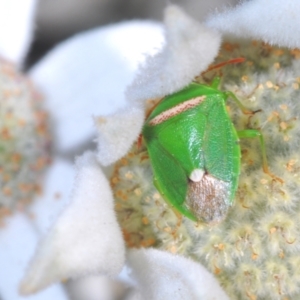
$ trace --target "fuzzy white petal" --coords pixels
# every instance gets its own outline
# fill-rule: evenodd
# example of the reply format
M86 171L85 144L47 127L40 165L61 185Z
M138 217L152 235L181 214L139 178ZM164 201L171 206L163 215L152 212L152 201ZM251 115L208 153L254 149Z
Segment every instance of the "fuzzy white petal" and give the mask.
M106 166L116 161L126 154L129 149L137 138L141 131L144 120L144 110L140 108L136 107L128 107L113 114L109 116L105 117L95 117L95 122L98 134L97 136L98 148L98 154L97 156L100 163L104 166Z
M40 233L45 234L53 223L57 217L59 213L63 210L69 201L70 194L72 189L75 172L74 167L70 162L57 158L55 158L47 172L43 181L43 189L42 193L33 203L30 208L30 212L33 217L32 221L35 226Z
M20 65L22 62L30 45L32 38L34 16L36 4L37 0L0 0L0 55Z
M88 152L77 160L78 173L74 185L72 200L70 204L61 215L52 229L42 242L21 284L21 293L26 294L33 293L56 281L68 278L73 278L89 274L99 273L110 276L114 276L118 274L122 268L124 261L125 252L124 243L121 232L114 213L114 207L112 194L108 182L100 168L93 153Z
M152 57L149 57L145 64L141 66L134 81L127 89L127 98L132 101L138 101L161 97L179 90L189 84L194 78L207 68L217 55L221 41L220 35L215 31L205 27L188 16L176 5L171 5L166 9L165 16L166 38L166 44L162 51Z
M121 299L121 296L126 293L126 287L120 282L114 281L107 277L103 276L90 276L82 278L75 280L71 280L67 283L66 287L70 296L71 300L108 300Z
M37 243L38 239L37 233L32 226L29 221L23 213L17 213L5 220L5 227L0 228L0 298L4 300L50 300L54 299L59 300L66 300L67 297L61 285L55 285L44 291L38 295L26 298L22 297L18 292L18 288L19 282L24 273L27 264L30 257L34 253L34 249Z
M217 300L229 299L216 280L202 265L184 257L155 249L141 249L139 250L131 250L128 255L129 266L132 268L133 275L138 282L139 288L144 300L172 300L187 299L208 300L219 299Z
M300 20L299 16L300 8L300 1L290 0L253 0L251 1L245 1L235 8L213 16L208 19L206 23L209 27L216 29L225 34L231 34L241 38L245 38L260 39L273 45L276 45L293 48L300 48Z
M92 30L82 33L60 44L30 71L31 76L44 94L47 101L46 106L52 116L56 139L55 146L59 151L66 151L84 142L88 138L92 139L96 134L92 118L93 115L106 115L112 113L119 108L125 105L124 91L126 87L132 80L137 67L145 58L146 54L156 53L163 41L162 27L159 23L147 21L129 21Z
M125 300L144 300L141 294L138 290L133 290L129 292L126 296Z

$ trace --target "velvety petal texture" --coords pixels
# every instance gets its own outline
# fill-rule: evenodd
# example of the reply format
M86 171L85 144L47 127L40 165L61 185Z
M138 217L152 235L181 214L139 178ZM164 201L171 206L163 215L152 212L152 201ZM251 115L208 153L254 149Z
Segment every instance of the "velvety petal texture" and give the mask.
M129 265L132 269L132 276L137 280L140 294L136 293L132 295L132 299L155 300L177 300L181 299L198 300L211 300L215 299L222 300L229 300L228 296L224 292L217 281L202 265L184 257L155 249L142 249L138 250L131 250L128 254L128 261Z
M293 48L300 48L300 20L299 16L300 8L300 2L296 0L253 0L251 1L244 1L239 5L232 9L218 14L213 15L207 20L206 25L219 31L224 34L235 36L241 38L246 38L259 39L274 45Z
M37 291L56 281L62 280L71 277L73 278L89 274L98 273L113 276L117 275L123 267L125 251L123 238L113 210L113 199L109 184L98 164L93 153L87 152L77 160L77 176L75 180L74 185L71 202L58 219L49 233L42 242L21 284L20 290L22 294L29 294Z
M75 300L113 300L122 299L126 300L121 296L127 293L127 288L120 282L111 279L107 277L97 275L99 276L89 276L75 280L69 280L66 285L66 288L70 297L70 299Z
M169 5L165 11L165 33L166 43L164 48L159 53L152 57L149 57L145 64L141 66L133 82L127 89L127 98L131 101L138 101L159 98L179 90L189 84L194 78L207 68L217 55L221 41L221 36L216 31L206 27L189 17L182 9L175 5Z
M106 117L95 117L94 119L97 130L98 156L97 154L98 160L104 167L116 161L125 155L139 135L144 122L144 109L132 106L123 109L113 114Z

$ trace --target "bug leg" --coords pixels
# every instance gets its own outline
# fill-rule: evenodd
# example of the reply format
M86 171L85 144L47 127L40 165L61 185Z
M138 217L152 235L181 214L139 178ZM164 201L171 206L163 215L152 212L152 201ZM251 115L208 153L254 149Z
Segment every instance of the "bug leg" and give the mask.
M176 229L177 228L179 228L180 227L182 223L182 218L183 220L182 215L182 214L175 209L173 209L174 212L177 217Z
M259 138L262 153L263 163L263 171L270 176L273 180L278 181L282 184L285 182L280 178L273 174L269 169L267 160L265 142L262 133L261 134L260 130L252 129L246 129L248 130L243 130L237 131L239 138Z
M202 76L204 74L211 71L212 70L221 68L227 65L232 64L241 63L245 61L245 58L241 57L237 57L239 58L236 58L226 61L219 63L215 65L210 66L207 70L201 73Z
M214 78L210 86L213 88L218 89L221 81L221 78L217 76L217 77Z
M136 143L137 143L137 148L138 150L141 149L143 140L143 138L142 134L139 134L139 136Z
M230 97L238 106L244 114L250 115L254 115L256 113L261 111L261 109L254 111L250 110L243 105L233 92L229 91L228 91L224 92L224 93L228 99Z

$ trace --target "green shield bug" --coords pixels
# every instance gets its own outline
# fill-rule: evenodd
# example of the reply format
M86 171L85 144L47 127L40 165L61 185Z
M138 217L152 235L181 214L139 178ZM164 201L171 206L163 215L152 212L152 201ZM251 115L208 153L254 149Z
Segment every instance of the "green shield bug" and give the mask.
M245 108L233 93L228 91L222 91L218 89L220 78L215 78L211 85L192 83L182 90L166 97L159 102L151 112L144 125L142 133L149 155L154 175L154 185L166 201L180 213L194 221L202 221L208 223L219 223L226 215L229 207L233 204L235 193L237 189L240 171L241 151L238 138L249 137L258 137L262 148L263 168L272 178L281 182L283 181L270 173L268 169L263 136L259 130L251 129L237 131L234 126L227 112L225 104L228 98L233 99L244 113L254 114Z

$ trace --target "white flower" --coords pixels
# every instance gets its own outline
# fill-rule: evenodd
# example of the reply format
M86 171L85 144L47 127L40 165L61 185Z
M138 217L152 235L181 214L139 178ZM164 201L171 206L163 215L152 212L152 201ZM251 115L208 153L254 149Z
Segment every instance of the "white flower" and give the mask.
M207 25L218 30L224 34L231 35L241 38L249 38L262 40L272 45L276 45L284 47L295 48L300 48L300 33L297 29L300 25L300 21L297 14L300 8L300 3L297 1L289 0L285 1L275 0L267 0L263 1L259 0L253 0L251 1L244 1L235 8L212 16L206 22Z
M88 137L95 135L91 115L95 121L98 132L99 151L97 157L102 164L107 165L122 157L139 134L144 119L143 104L137 103L122 111L122 103L126 104L125 88L133 79L133 75L139 63L159 50L163 44L162 25L149 22L132 22L126 23L92 31L74 38L58 47L31 70L31 76L46 95L48 100L47 105L52 115L55 125L57 141L55 144L57 153L65 156L74 149L84 147ZM86 153L80 159L77 167L78 171L73 189L71 201L60 215L52 228L41 244L35 257L21 286L21 293L26 294L34 292L53 282L68 278L99 274L116 277L123 267L125 248L120 234L120 230L114 215L110 213L113 209L113 201L108 184L93 153ZM188 53L189 49L195 53L187 63L195 68L191 61L197 57L197 50L201 54L200 42L196 40L187 47L181 46L183 40L194 40L196 28L201 27L199 38L203 35L208 39L210 33L184 14L176 7L170 7L168 15L168 37L180 52ZM215 292L226 297L214 279L207 274L214 287L207 290L207 283L192 293L196 296L200 291L213 296ZM89 55L90 62L95 69L90 73L83 68L86 60L82 53L92 48L96 55ZM183 258L177 262L195 268L195 276L200 278L203 271L198 265ZM212 60L217 53L220 38L217 33L212 32L214 50L208 52ZM126 43L121 49L117 63L107 59L126 39ZM192 75L185 75L184 82L178 88L187 83L192 77L206 68L209 64L206 63L194 71ZM120 112L111 116L98 116L99 112L103 115L103 105L106 105L108 114L119 107ZM182 290L182 295L193 290L193 279L186 283L186 290ZM176 60L176 52L169 60L169 71ZM178 27L180 34L173 28L177 21L182 19L182 25ZM41 213L36 213L40 228L47 227L41 223ZM131 254L131 260L136 255L136 261L143 258L140 254ZM154 292L157 285L149 282L149 288ZM34 212L41 209L40 201L33 208ZM167 266L166 272L172 274L177 271ZM104 76L104 83L100 81L105 71L111 82ZM64 105L68 98L72 100L71 112L69 103ZM149 268L149 275L154 273L160 282L160 277ZM79 109L81 114L68 117ZM177 279L178 284L184 284L183 279ZM168 283L162 283L169 293ZM149 258L157 254L149 252ZM167 47L167 51L170 55L172 50ZM59 72L59 78L53 75ZM187 35L187 29L192 31ZM52 198L46 194L46 199ZM139 295L144 295L142 289ZM57 87L58 82L62 88ZM54 193L50 188L49 193ZM102 56L105 60L99 60ZM166 253L162 257L170 255ZM102 47L98 48L101 42Z
M31 76L47 98L47 107L51 114L55 139L55 155L53 165L46 177L44 195L30 208L36 217L32 223L44 236L21 284L21 293L26 294L34 293L55 282L89 276L102 282L108 278L116 279L126 261L136 280L125 283L131 290L127 299L204 299L228 299L214 278L201 266L185 258L154 250L139 250L126 252L120 229L114 213L112 196L106 177L102 174L108 170L101 166L108 166L123 156L137 138L143 124L145 100L171 93L184 87L197 75L206 69L216 56L221 42L221 34L246 35L284 46L299 47L298 26L290 16L300 7L293 1L272 1L254 0L244 2L234 9L211 16L204 25L192 20L176 6L170 6L166 12L166 39L164 43L161 25L153 22L131 21L105 27L81 34L58 46L30 71ZM9 244L13 248L36 243L37 235L24 215L17 215L12 218L7 230L0 232L0 242ZM92 140L97 137L98 153L86 152L77 161L77 173L71 193L71 177L75 177L70 159L93 147ZM22 227L28 228L28 239L18 246L10 238ZM56 290L40 296L40 299L67 299L57 285ZM2 286L0 281L0 296L5 299L17 299L16 292L10 293L9 288ZM23 260L13 284L19 280L25 264ZM26 249L26 258L32 253L32 249ZM281 21L279 27L273 26L277 19ZM9 268L11 261L6 260L7 267L1 270ZM257 22L258 13L267 15L261 16ZM103 277L93 277L98 273ZM136 72L139 63L142 67ZM6 251L2 257L8 257ZM114 297L112 292L108 297Z
M37 231L33 227L29 216L20 211L9 217L5 218L4 224L2 224L2 215L1 217L0 240L0 267L0 298L5 300L8 299L23 299L18 292L18 286L27 265L29 257L33 255L39 237ZM21 69L23 60L31 43L34 25L33 18L36 5L36 0L27 0L23 1L13 0L0 0L0 46L1 68L5 68L1 60L9 61L15 64L17 69ZM64 291L62 287L56 285L38 295L35 299L66 299ZM14 71L9 74L12 80L16 79L20 81L25 82L24 78L14 73L15 71L14 67L8 67L10 63L7 63L7 72ZM24 111L24 117L31 121L32 115L27 103L18 104ZM18 91L25 94L18 99L28 101L28 86L26 91L25 84L23 84L24 90ZM18 88L18 81L17 84L11 84L11 88ZM4 113L4 103L2 103L1 113ZM1 100L5 92L1 90ZM1 199L1 204L5 202L6 199ZM23 115L18 115L21 121ZM1 82L1 87L6 85ZM25 136L29 133L24 131ZM11 110L15 109L12 105Z
M26 0L22 1L14 0L9 1L5 0L1 0L0 3L0 46L0 52L3 57L14 62L20 66L24 58L31 43L33 32L34 23L33 20L34 15L36 6L36 0Z
M125 262L125 248L120 229L113 211L113 203L112 194L109 188L107 180L103 174L94 154L87 151L77 162L78 172L74 184L72 195L72 201L59 217L55 224L41 244L21 285L21 294L31 294L54 282L68 278L76 278L98 274L107 276L114 279L121 271ZM129 251L127 263L133 271L133 275L137 280L137 289L133 296L142 299L181 299L186 297L190 299L215 299L228 299L211 274L200 265L183 257L177 257L166 252L148 249L143 251Z

